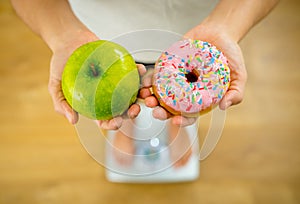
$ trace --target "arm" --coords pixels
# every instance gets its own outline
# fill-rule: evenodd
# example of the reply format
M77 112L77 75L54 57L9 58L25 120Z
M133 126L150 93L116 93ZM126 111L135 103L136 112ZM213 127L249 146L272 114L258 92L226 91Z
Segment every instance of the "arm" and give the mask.
M12 4L15 9L17 13L26 24L37 34L44 40L52 51L58 50L62 43L63 42L68 41L71 37L79 34L83 34L88 35L92 38L96 37L76 18L76 17L73 13L67 0L53 0L49 1L37 0L28 0L24 1L20 0L11 0Z
M247 33L247 32L261 20L272 10L278 2L278 0L221 0L209 16L201 23L186 34L185 37L204 40L209 42L218 47L227 57L229 62L229 66L231 70L231 84L225 96L221 101L219 107L224 110L233 105L240 103L243 98L245 86L247 79L247 74L242 53L238 43Z
M212 32L216 37L221 33L230 37L233 41L238 42L245 36L247 32L268 14L275 6L279 0L221 0L212 12L204 21L194 28L199 32L199 38L201 33L206 32Z
M64 66L68 58L76 48L83 44L97 39L97 37L91 32L77 19L73 13L67 0L53 0L49 1L37 0L10 0L17 13L26 24L37 34L44 40L53 53L50 66L50 75L48 87L50 94L52 98L55 110L66 117L70 123L75 124L78 120L78 114L69 106L64 97L61 88L61 78Z
M12 3L17 13L28 26L45 41L53 53L50 66L50 75L48 88L53 101L54 107L57 112L65 116L71 124L75 124L78 120L78 115L68 104L63 94L61 87L61 77L66 61L75 49L84 44L93 41L98 40L98 37L82 24L75 16L67 0L52 0L48 1L44 0L11 0ZM108 129L116 129L120 127L122 123L122 117L118 117L111 120L105 121L96 121L101 128ZM140 110L139 106L137 104L133 104L129 109L127 114L131 118L136 117ZM138 66L140 73L144 72L144 66Z
M184 35L185 38L198 39L209 42L214 45L223 52L228 59L231 72L231 83L229 89L224 97L220 102L219 107L224 110L230 106L242 102L247 76L246 68L244 63L243 56L238 43L246 34L249 30L268 14L278 1L279 0L221 0L209 16L203 21ZM165 118L173 117L173 123L179 125L191 125L195 120L195 118L187 118L180 116L173 116L161 107L157 107L153 113L154 117L164 120ZM152 107L158 106L158 102L154 96L149 96L150 92L148 90L144 89L142 93L145 98L146 104L147 106Z

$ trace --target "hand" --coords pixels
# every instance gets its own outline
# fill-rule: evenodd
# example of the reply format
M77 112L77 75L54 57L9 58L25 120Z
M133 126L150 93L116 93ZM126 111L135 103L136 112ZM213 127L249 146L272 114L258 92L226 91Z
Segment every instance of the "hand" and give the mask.
M241 102L243 98L244 91L247 78L247 74L241 50L237 42L233 40L230 36L225 33L220 32L221 29L219 27L211 26L204 26L200 24L200 25L194 28L185 34L183 38L197 39L208 42L214 45L224 53L228 60L231 73L230 74L231 79L230 86L227 92L221 101L219 105L220 109L224 110L228 108L229 106L237 104ZM167 119L172 117L172 122L177 125L186 126L193 124L198 118L191 118L180 116L175 116L160 106L158 101L152 94L150 90L151 82L152 72L147 73L143 80L143 86L145 87L140 90L140 94L142 98L145 98L145 104L149 107L156 107L153 111L153 116L158 119L163 120Z
M176 125L182 126L186 126L191 125L197 120L197 117L193 117L175 116L159 105L159 103L157 99L154 95L153 96L150 89L152 86L152 81L153 69L149 69L147 73L143 76L142 81L142 87L144 87L140 89L140 97L145 99L145 105L149 107L154 108L153 113L153 117L161 120L165 120L169 118L172 118L172 123Z
M221 32L225 29L219 26L210 24L211 25L201 25L194 28L184 35L184 38L198 39L204 41L206 41L212 44L222 51L227 58L229 63L230 73L230 86L228 90L222 100L221 100L219 105L220 109L224 110L233 105L239 104L243 98L245 86L247 79L247 73L242 53L237 41L234 40L230 35L225 32Z
M54 46L53 53L51 60L50 69L50 75L48 87L49 92L52 98L55 111L65 116L71 124L76 124L78 120L78 113L70 107L65 98L62 91L61 84L61 79L64 67L69 57L73 52L76 49L83 44L100 39L92 33L87 32L85 33L78 33L78 35L68 36L65 41L59 42L62 45ZM134 118L139 114L140 108L138 104L133 104L126 113L122 116L114 118L110 120L102 121L95 121L99 126L104 129L118 129L121 125L124 117ZM141 75L146 72L144 65L137 65Z

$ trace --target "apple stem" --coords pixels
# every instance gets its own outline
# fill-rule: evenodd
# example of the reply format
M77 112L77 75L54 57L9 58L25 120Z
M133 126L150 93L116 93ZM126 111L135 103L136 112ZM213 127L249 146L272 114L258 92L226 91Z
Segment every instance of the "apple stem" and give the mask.
M90 66L91 70L93 74L93 76L96 76L94 77L98 76L98 71L97 71L94 63L91 63Z

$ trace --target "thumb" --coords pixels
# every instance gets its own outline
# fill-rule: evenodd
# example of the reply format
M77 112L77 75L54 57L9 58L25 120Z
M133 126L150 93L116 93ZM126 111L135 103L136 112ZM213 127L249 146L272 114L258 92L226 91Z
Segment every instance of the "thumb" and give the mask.
M221 110L225 110L231 106L231 105L235 105L241 103L243 99L243 94L240 90L236 89L232 89L228 91L227 92L221 101L219 105L219 106Z
M76 124L78 120L78 115L70 106L67 102L65 98L61 89L61 80L51 79L49 80L48 89L52 99L54 108L57 113L64 115L71 124Z

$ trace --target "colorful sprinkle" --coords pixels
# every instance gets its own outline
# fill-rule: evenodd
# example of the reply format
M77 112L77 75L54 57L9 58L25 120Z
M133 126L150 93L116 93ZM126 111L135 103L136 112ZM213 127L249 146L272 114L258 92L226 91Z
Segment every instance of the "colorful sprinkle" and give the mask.
M218 103L222 98L226 92L229 86L230 76L230 72L227 59L217 48L207 42L205 42L198 40L183 40L174 44L166 51L162 54L156 64L153 77L154 77L154 85L163 103L172 108L177 112L196 113L207 108L213 103ZM193 82L189 82L185 76L185 74L193 71L193 69L198 70L194 73L199 73L198 81Z

